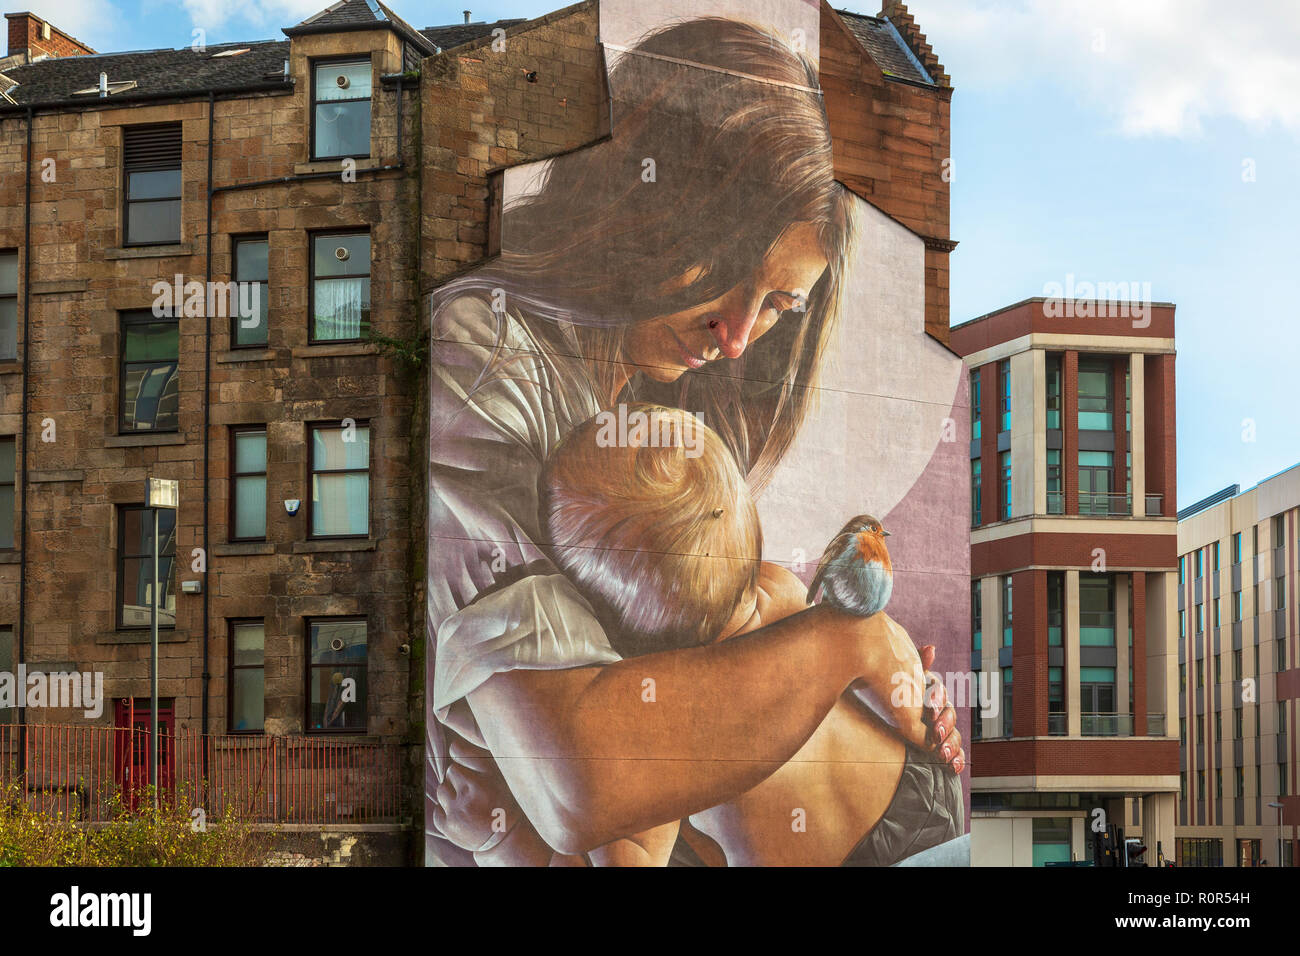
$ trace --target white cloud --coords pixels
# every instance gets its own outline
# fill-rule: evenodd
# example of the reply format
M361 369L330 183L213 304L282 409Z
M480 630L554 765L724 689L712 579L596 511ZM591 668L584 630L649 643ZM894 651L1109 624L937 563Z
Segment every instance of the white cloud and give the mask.
M1300 5L1291 0L1256 0L1250 3L1226 4L1209 0L912 0L908 6L959 90L1056 84L1073 90L1084 102L1114 115L1118 127L1129 135L1189 136L1201 132L1203 121L1229 116L1255 127L1277 124L1300 135Z
M191 18L193 25L208 30L218 30L234 20L256 27L273 27L280 28L294 25L333 4L337 0L183 0L182 5Z

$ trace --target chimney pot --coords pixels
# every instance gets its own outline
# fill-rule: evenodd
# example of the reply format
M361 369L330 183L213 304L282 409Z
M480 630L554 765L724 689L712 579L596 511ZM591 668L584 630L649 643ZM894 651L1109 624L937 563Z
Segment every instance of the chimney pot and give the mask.
M101 72L99 76L99 97L105 97L108 95L108 78L106 72Z
M471 21L471 11L465 9L464 14L464 20L465 24L469 24Z

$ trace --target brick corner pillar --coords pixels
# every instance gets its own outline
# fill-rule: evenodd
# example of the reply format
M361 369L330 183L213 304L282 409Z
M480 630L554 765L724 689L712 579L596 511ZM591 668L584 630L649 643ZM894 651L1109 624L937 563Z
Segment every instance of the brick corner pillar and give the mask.
M1147 691L1146 672L1147 668L1146 643L1146 572L1136 570L1132 575L1132 592L1131 611L1133 622L1133 644L1130 657L1133 673L1133 732L1135 736L1147 736ZM1170 728L1165 727L1165 735L1169 733Z
M1041 569L1015 572L1012 577L1013 623L1013 732L1016 737L1048 737L1048 704L1049 700L1047 598L1047 572Z
M979 367L981 398L981 436L980 443L981 465L981 526L1000 519L998 508L998 460L997 447L998 425L1000 421L999 406L999 396L997 392L997 362L989 362Z
M1065 502L1064 512L1068 515L1078 515L1078 351L1068 350L1063 354L1062 369L1062 425L1063 437L1062 473Z

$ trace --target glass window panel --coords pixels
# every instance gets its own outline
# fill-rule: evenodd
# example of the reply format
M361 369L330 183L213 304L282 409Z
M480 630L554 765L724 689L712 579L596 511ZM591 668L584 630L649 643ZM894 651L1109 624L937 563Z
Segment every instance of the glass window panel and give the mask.
M323 235L313 237L314 249L313 262L315 277L368 275L370 271L370 237L368 233L348 235ZM347 251L347 258L342 260L337 258L336 251L339 247Z
M0 548L7 549L13 548L15 543L15 489L13 484L0 485Z
M315 107L315 156L320 157L351 156L367 156L370 152L370 124L371 105L369 99L360 101L321 103Z
M253 284L257 294L256 308L245 312L242 299L237 310L237 320L235 324L235 344L240 346L257 345L265 345L268 340L268 302L269 292L267 282Z
M266 432L236 432L235 441L235 470L239 473L261 472L266 470Z
M231 721L231 729L237 733L264 730L265 672L262 667L237 669L232 672L233 688L233 697Z
M330 470L363 469L369 466L369 441L368 426L355 426L352 442L344 440L344 428L318 428L313 431L313 470Z
M1113 683L1115 680L1115 668L1111 667L1080 667L1080 683Z
M312 535L363 535L368 533L368 495L369 475L363 474L318 474L313 476L312 501Z
M0 300L0 358L17 358L17 298L8 298Z
M371 94L372 67L369 60L362 61L321 63L315 65L315 95L317 101L327 101L369 98ZM344 84L339 83L340 76L344 79Z
M177 242L180 238L181 204L180 199L129 204L127 216L127 244L135 244Z
M235 483L235 538L263 538L266 534L266 478L262 476L236 478Z
M132 172L128 174L128 200L167 199L181 197L181 169L168 169L162 170Z
M316 280L313 297L314 319L312 335L314 340L347 340L363 338L370 329L370 280L366 278Z
M175 430L178 426L178 413L179 399L177 383L178 365L168 364L133 368L127 370L123 397L125 428L129 430Z
M366 660L367 642L367 626L365 621L324 621L313 623L311 631L311 664L343 663L364 664ZM338 649L334 647L336 641L339 645Z
M1079 466L1102 467L1111 467L1113 463L1113 453L1100 451L1079 451Z
M16 440L10 438L0 439L0 482L14 482L16 473Z
M313 668L311 680L310 723L312 729L365 731L366 685L364 668L338 666ZM348 679L354 681L353 701L344 700Z
M178 358L179 340L179 325L174 319L155 323L132 323L125 325L124 359L129 362L138 361L174 361Z
M264 637L265 629L263 623L247 623L235 625L233 634L234 648L234 657L233 664L238 665L262 665L264 661Z
M17 253L0 254L0 295L17 295L18 267L18 257Z
M236 243L236 276L239 281L266 281L268 277L268 242L264 240L241 240Z

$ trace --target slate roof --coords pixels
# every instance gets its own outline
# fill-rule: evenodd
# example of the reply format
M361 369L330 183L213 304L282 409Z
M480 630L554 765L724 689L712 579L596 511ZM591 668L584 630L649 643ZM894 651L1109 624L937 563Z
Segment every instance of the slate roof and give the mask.
M842 10L836 11L876 64L888 76L928 85L936 85L917 58L908 48L900 35L886 18L867 16Z
M513 26L527 21L523 18L498 20L494 23L477 22L428 27L420 31L423 36L438 46L440 50L451 49L489 35L497 28L508 29Z
M298 24L282 31L288 36L311 33L334 32L370 28L387 25L408 41L421 48L424 53L431 54L435 52L428 39L379 0L339 0L337 2Z
M45 59L5 70L0 81L0 91L15 83L19 84L8 96L19 106L84 103L99 100L98 94L72 95L74 91L98 86L100 72L106 73L110 84L135 81L135 88L108 96L111 101L127 100L142 95L191 95L213 89L266 87L282 78L284 61L289 57L289 40L217 44L198 52L188 47L177 50L156 50ZM213 54L247 48L247 53L217 57Z

